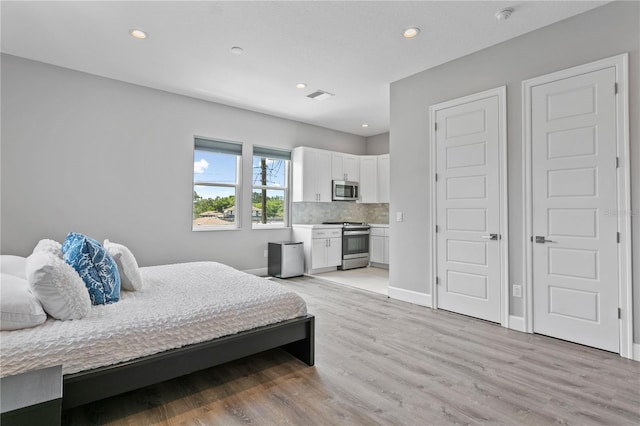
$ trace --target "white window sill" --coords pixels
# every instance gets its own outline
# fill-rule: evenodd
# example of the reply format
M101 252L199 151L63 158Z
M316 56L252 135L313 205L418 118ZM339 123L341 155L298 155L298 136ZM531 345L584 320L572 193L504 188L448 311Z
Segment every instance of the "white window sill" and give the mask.
M192 231L195 232L216 231L239 231L242 229L236 226L199 226L197 227L192 227Z
M252 230L265 230L265 229L269 230L278 229L291 229L291 226L287 226L280 224L256 224L252 225Z

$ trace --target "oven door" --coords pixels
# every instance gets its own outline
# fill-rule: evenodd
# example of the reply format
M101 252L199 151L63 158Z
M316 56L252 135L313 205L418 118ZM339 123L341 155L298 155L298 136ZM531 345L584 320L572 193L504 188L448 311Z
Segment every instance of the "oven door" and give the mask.
M343 233L343 259L348 259L362 257L369 257L369 240L370 230L345 230Z

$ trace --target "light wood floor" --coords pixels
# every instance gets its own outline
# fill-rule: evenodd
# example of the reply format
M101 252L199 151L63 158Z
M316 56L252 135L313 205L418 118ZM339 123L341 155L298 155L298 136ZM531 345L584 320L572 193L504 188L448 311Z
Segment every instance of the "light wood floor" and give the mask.
M442 311L436 311L313 278L301 277L280 282L304 296L311 313L316 314L316 366L308 367L279 349L71 410L63 413L63 424L174 425L400 425L493 424L518 425L575 424L640 425L640 363L622 359L618 355L550 338L507 330L497 325Z
M322 273L313 276L337 283L385 295L388 295L389 279L389 273L388 269L373 267L367 267L348 270L340 270Z

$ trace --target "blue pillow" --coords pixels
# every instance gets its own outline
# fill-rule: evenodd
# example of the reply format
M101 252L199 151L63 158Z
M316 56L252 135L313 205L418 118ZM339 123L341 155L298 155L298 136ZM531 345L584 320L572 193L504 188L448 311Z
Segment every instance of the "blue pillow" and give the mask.
M120 276L115 261L101 245L98 241L79 233L72 233L68 234L62 246L63 257L64 261L75 269L83 280L89 292L90 298L93 305L107 304L117 302L120 294Z

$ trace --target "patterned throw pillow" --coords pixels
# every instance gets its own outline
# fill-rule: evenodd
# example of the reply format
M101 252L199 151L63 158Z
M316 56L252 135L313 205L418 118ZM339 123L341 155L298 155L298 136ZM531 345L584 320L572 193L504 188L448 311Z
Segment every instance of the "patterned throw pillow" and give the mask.
M114 260L102 246L96 240L79 233L72 232L66 238L62 245L63 258L65 262L73 267L78 273L84 282L89 292L90 298L93 305L113 303L119 301L121 281L118 269Z

